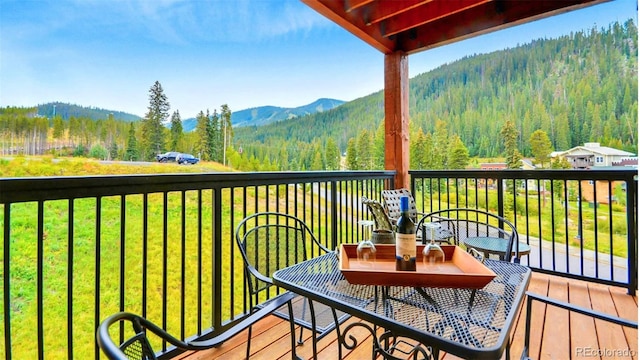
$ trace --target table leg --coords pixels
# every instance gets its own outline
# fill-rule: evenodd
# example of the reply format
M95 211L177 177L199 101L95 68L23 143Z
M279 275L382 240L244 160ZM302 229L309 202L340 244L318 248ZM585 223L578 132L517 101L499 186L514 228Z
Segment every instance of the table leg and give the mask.
M368 324L359 322L354 322L345 327L339 338L339 343L347 349L352 350L358 346L358 339L349 333L353 328L358 327L366 329L372 335L372 359L376 359L379 356L387 360L402 360L406 359L423 360L437 360L439 356L439 349L419 343L415 344L410 343L399 338L389 330L385 330L380 336L377 335L376 326L372 327Z

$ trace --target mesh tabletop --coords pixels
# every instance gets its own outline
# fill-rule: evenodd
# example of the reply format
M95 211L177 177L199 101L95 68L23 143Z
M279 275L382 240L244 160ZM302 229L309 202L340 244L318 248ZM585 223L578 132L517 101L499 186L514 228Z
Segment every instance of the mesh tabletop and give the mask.
M504 254L508 245L507 243L507 239L498 238L494 237L470 237L464 240L464 244L468 247L472 247L479 251L485 252L487 254ZM525 243L521 243L517 244L515 242L512 246L512 255L515 254L516 249L516 245L518 245L518 251L520 255L527 255L530 253L531 249L529 245Z
M396 335L413 339L423 344L466 358L499 358L507 345L507 339L530 279L530 268L517 264L488 259L483 263L498 275L482 289L420 288L396 286L351 285L342 275L336 254L330 253L278 271L272 276L277 285L358 317L389 330Z

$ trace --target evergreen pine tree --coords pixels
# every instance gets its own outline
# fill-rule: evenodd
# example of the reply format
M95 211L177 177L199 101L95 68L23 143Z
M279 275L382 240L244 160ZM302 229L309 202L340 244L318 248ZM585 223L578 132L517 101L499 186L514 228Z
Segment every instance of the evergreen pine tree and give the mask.
M171 136L171 140L170 149L176 151L178 148L178 146L183 136L183 128L181 119L178 109L172 114L171 121L171 131L170 129Z
M509 120L507 120L501 130L500 133L503 139L504 149L504 155L506 159L507 168L512 169L519 169L521 166L520 161L522 157L517 147L518 133L514 123Z
M311 164L310 170L324 170L325 168L321 149L319 144L317 142L313 147L313 158Z
M432 153L433 163L431 167L433 169L446 169L447 155L446 150L449 146L449 132L447 127L447 123L441 120L437 120L435 126L435 130L432 137L433 144L432 147Z
M129 161L135 161L139 159L139 156L137 140L133 123L131 123L129 128L127 144L126 145L125 156L124 160Z
M208 156L207 146L208 140L208 134L207 130L208 126L208 119L201 110L196 117L196 126L195 130L196 140L195 146L194 148L200 158L206 160L211 160Z
M546 132L540 129L533 132L529 140L533 156L538 164L540 164L544 169L544 164L552 151L552 147L551 142Z
M142 121L142 134L141 139L143 154L143 158L149 160L153 159L155 155L165 151L164 136L164 130L163 123L168 119L170 106L162 87L159 81L156 81L149 91L149 104L147 113Z
M411 137L410 144L410 168L414 170L418 170L425 169L426 165L424 161L425 149L425 137L423 132L420 127L417 132Z
M361 170L368 170L372 168L372 144L371 137L366 129L363 129L360 133L357 140L357 154L358 168Z
M118 155L118 147L116 142L114 141L112 141L109 150L109 160L113 160L117 159Z
M207 138L207 152L209 159L217 162L221 162L221 158L220 137L218 126L218 117L217 112L214 108L214 112L212 116L209 115L209 111L207 110L206 118L207 120L206 130Z
M469 154L468 150L458 135L454 135L450 141L448 157L447 162L447 169L454 170L461 169L465 169L469 162Z
M326 170L339 170L340 166L340 150L335 142L331 136L327 140L325 147L325 152Z
M347 169L352 170L359 170L357 154L356 141L354 138L352 138L348 140L348 141L346 153L346 158L345 160L346 164L345 164Z
M222 136L222 162L225 163L228 156L228 148L232 147L233 133L233 129L231 121L231 110L227 104L223 104L221 107L220 118L220 128Z
M62 140L64 136L65 124L61 117L58 115L54 117L53 122L53 138L57 140Z
M379 169L381 170L385 168L385 122L381 121L375 133L373 143L373 169Z
M290 168L289 160L289 156L288 151L287 151L285 146L283 145L284 146L280 146L278 159L277 166L277 167L279 171L292 170L294 170Z
M434 169L434 157L430 155L435 151L434 149L433 138L431 133L426 133L424 136L424 152L422 156L422 163L424 169Z

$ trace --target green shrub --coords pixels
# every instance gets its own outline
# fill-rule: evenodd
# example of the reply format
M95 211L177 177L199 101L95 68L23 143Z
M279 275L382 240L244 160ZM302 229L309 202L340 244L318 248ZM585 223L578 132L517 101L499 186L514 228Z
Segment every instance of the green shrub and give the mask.
M72 155L75 157L82 157L86 155L87 149L82 145L78 145L74 150Z
M108 155L108 153L106 149L100 145L96 143L91 149L88 156L91 158L100 159L106 159Z

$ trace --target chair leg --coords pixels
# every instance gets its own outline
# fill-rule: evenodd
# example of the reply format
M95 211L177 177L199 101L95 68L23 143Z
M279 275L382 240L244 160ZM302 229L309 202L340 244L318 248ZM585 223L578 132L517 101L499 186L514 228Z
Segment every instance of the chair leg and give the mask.
M246 359L248 360L250 357L250 350L252 334L252 326L249 326L248 331L248 338L247 342Z
M295 360L302 360L301 358L297 356L296 351L295 329L295 325L293 307L291 301L287 301L287 305L289 313L290 330L291 336L291 343L292 359Z
M313 304L311 299L308 299L309 304L312 327L311 334L312 332L312 347L314 356L312 357L317 360L317 325L315 313Z
M300 326L300 332L298 340L298 345L302 345L304 343L303 338L303 334L304 326ZM301 317L302 320L304 321L306 310L307 302L305 301L303 301Z

